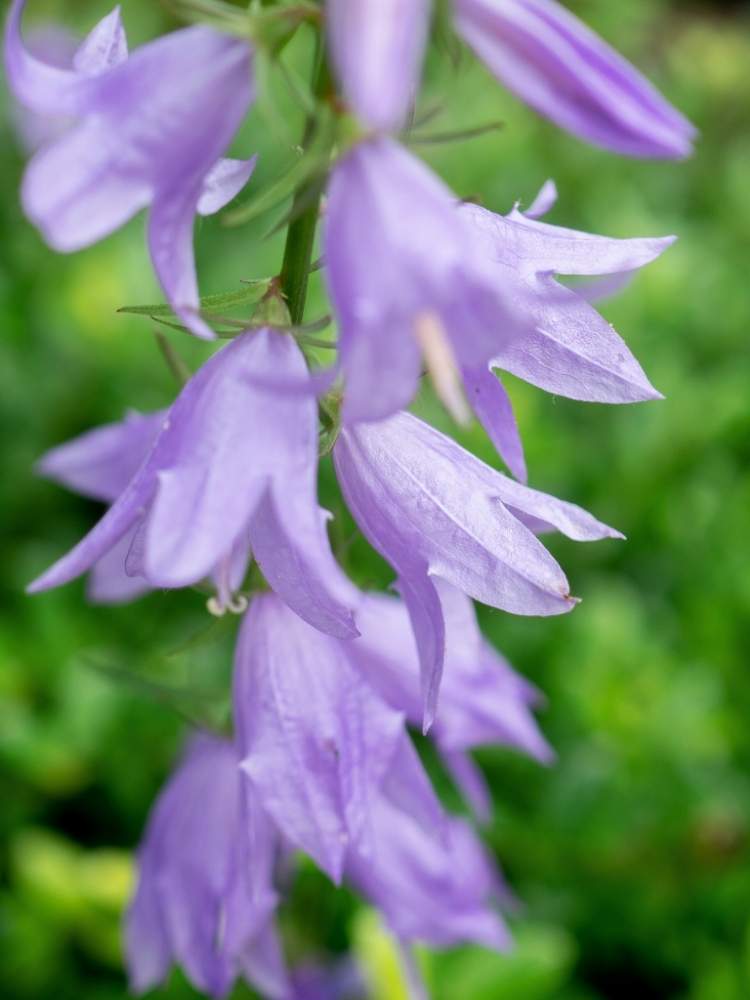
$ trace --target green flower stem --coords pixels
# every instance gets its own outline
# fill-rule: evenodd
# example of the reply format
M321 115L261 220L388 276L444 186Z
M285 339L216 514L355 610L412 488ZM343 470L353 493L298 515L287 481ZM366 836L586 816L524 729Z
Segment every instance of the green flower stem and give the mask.
M300 325L303 320L320 206L323 186L318 176L303 182L295 193L291 212L292 220L288 228L280 279L281 289L287 303L292 325ZM313 94L318 99L323 98L329 90L330 83L324 43L319 37L313 80ZM315 115L307 118L301 144L306 151L311 144L318 124Z

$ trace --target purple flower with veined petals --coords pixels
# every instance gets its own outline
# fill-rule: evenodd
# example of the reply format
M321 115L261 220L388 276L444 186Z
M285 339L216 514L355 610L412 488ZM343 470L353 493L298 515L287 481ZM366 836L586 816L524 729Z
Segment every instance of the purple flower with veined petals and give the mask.
M153 264L166 296L179 319L196 335L210 339L214 334L198 314L199 302L192 238L195 214L212 214L233 198L248 180L256 161L221 160L254 97L250 50L247 44L200 26L177 31L144 46L129 57L118 7L91 32L67 70L41 61L25 49L19 27L26 0L13 0L5 36L5 64L10 87L18 101L38 115L70 118L73 123L58 140L40 150L30 162L23 181L22 198L25 211L53 248L67 253L90 245L119 228L140 210L150 205L149 243Z
M391 931L402 943L422 943L440 948L472 942L497 950L506 950L510 943L509 935L492 902L503 899L505 890L501 879L469 824L460 819L450 819L444 839L431 838L410 816L383 797L375 813L376 849L372 855L351 854L346 869L347 880L380 910Z
M510 90L545 117L584 140L620 154L650 158L680 158L690 154L697 130L628 62L565 8L553 0L454 0L456 29L492 73Z
M545 390L582 401L624 403L661 398L622 339L589 302L597 297L597 288L572 289L557 282L555 275L616 275L620 285L625 277L659 257L674 241L676 237L623 239L608 238L542 223L531 216L546 212L554 200L554 186L547 184L530 211L522 214L516 207L508 216L498 215L471 203L460 205L459 213L470 222L477 248L494 269L501 287L512 289L525 333L509 340L489 365L463 368L462 375L469 401L505 462L519 480L527 479L523 451L510 400L501 382L489 370L499 367Z
M480 602L520 615L554 615L571 610L575 603L561 568L534 535L532 531L555 529L579 541L621 536L579 508L523 486L493 470L456 443L410 414L403 413L382 422L345 428L334 447L334 458L339 481L348 506L364 535L397 571L397 586L407 606L419 649L426 728L433 722L445 653L445 620L434 578L441 578Z
M345 638L357 635L352 612L360 596L339 569L331 553L325 527L325 517L316 502L317 447L317 409L312 393L279 393L272 388L275 378L301 384L309 377L303 355L290 335L266 329L244 333L217 353L188 382L171 408L146 459L96 527L72 550L30 586L32 593L58 586L86 572L132 531L134 535L126 563L127 572L142 576L153 587L184 587L211 575L220 581L219 598L225 606L242 577L251 550L270 585L301 615L317 627Z
M193 740L184 758L154 804L139 854L137 887L126 918L126 956L132 987L139 994L165 981L172 963L179 963L196 988L217 998L224 997L241 975L271 1000L289 1000L290 989L273 920L277 897L272 885L277 837L266 815L242 778L237 752L231 743L203 735Z
M334 881L340 881L346 857L354 849L366 856L378 849L373 836L373 812L381 796L394 801L435 837L442 828L443 814L404 727L404 715L387 705L355 670L349 658L357 653L352 643L340 641L310 627L285 606L274 594L256 595L244 619L237 648L233 701L237 740L243 768L265 810L291 844L307 852Z
M337 0L326 0L326 12L332 61L340 81L345 99L359 119L371 129L394 132L403 125L417 93L429 24L430 4L428 0Z
M342 417L347 422L382 419L408 404L416 391L424 355L442 397L457 413L461 411L458 366L479 367L498 354L509 336L518 334L518 322L495 272L476 248L471 226L456 210L456 198L428 168L394 141L382 136L360 142L337 163L330 181L324 236L327 281L339 325L340 361L346 384ZM363 253L363 233L368 243Z

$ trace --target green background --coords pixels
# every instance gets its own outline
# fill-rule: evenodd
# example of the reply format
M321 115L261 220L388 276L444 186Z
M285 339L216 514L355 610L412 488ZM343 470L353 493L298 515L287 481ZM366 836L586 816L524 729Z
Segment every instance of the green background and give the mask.
M680 242L605 309L667 401L623 408L571 403L514 381L510 386L527 448L531 484L587 507L626 533L628 541L584 546L553 538L550 544L584 603L562 620L525 620L483 610L485 632L548 697L541 724L560 757L548 770L501 749L479 755L492 784L497 809L487 835L523 905L511 920L518 945L508 958L469 948L424 960L437 1000L594 1000L629 997L741 1000L750 996L750 571L747 566L750 519L750 18L743 4L670 4L656 0L581 0L574 8L649 74L702 131L697 154L686 164L624 161L559 133L509 97L465 54L456 64L445 49L430 56L423 106L442 105L435 131L503 119L505 128L473 141L419 148L461 196L477 195L496 211L530 199L547 176L556 178L561 198L549 221L616 236L678 234ZM0 171L2 183L0 262L0 518L2 525L0 659L0 993L9 998L51 997L106 1000L127 995L119 957L118 921L130 884L132 850L189 719L220 720L225 713L234 621L211 624L199 593L158 593L129 608L97 609L84 604L82 583L28 599L23 586L92 525L99 508L33 477L32 464L44 450L100 422L167 404L175 390L145 321L116 315L119 305L159 300L145 253L142 218L97 247L70 257L54 256L22 217L16 196L24 160L8 114L3 114ZM402 996L389 946L372 915L305 866L282 918L293 959L330 958L352 945L365 966L375 1000ZM203 292L221 291L278 269L281 237L266 238L274 214L244 228L227 230L215 219L198 224L197 245ZM236 148L262 154L254 190L260 190L290 158L301 117L277 73L263 75L279 97L256 108ZM132 42L147 40L170 25L153 0L127 0L123 12ZM82 30L107 10L101 2L37 2L32 8ZM346 566L361 584L388 585L389 573L361 542L347 548ZM336 539L350 536L327 468L320 491L337 518ZM490 462L497 460L477 427L459 436ZM175 334L174 343L193 364L206 349ZM194 995L177 974L163 997ZM327 309L316 285L308 311L312 319ZM304 46L289 55L304 70ZM440 421L427 397L418 405Z

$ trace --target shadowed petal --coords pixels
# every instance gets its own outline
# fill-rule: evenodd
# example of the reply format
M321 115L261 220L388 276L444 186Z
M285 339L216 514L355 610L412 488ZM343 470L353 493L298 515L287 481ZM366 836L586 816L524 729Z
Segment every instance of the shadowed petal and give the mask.
M358 602L358 593L342 572L332 554L325 526L326 520L325 512L318 508L313 485L305 494L298 483L287 482L266 491L256 509L250 527L250 534L253 553L268 583L300 617L323 632L345 639L358 635L353 612Z

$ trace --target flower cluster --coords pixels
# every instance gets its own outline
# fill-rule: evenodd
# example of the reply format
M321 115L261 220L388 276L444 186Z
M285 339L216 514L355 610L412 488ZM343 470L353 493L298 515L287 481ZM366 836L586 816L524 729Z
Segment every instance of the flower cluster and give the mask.
M39 472L109 506L99 523L29 588L40 592L90 572L89 597L102 603L130 600L154 588L212 587L211 611L242 614L234 668L232 734L195 734L152 811L139 857L138 885L127 919L127 956L134 990L159 984L177 961L200 990L221 998L240 975L273 1000L300 996L299 982L286 971L274 914L295 852L304 851L337 884L345 880L374 905L403 947L419 941L439 948L470 941L502 950L510 940L498 908L509 896L471 821L447 814L410 739L410 725L427 733L477 821L490 815L489 792L470 752L482 744L501 742L546 763L553 758L532 714L541 697L481 637L472 601L518 615L548 616L569 612L576 604L564 572L538 537L553 530L579 541L622 537L581 508L530 488L519 430L499 370L571 399L623 403L659 397L621 338L594 308L596 299L663 252L673 239L609 239L539 222L557 198L549 181L529 209L502 215L462 201L400 142L417 95L432 13L428 0L327 0L320 10L336 92L328 110L359 122L356 139L343 126L328 179L322 261L338 332L336 365L322 375L310 371L297 324L267 319L237 334L188 379L169 408L96 429L44 455ZM118 8L54 59L22 39L23 0L13 0L5 32L8 81L35 138L21 193L25 211L54 249L70 252L95 243L146 207L152 263L177 321L199 338L215 337L199 299L192 243L194 217L221 210L248 182L256 160L224 157L255 95L252 17L246 35L203 24L179 30L129 53ZM447 8L455 31L506 87L559 126L607 149L634 156L681 157L689 153L694 130L641 75L554 0L454 0ZM342 572L317 497L321 411L341 493L362 534L394 570L394 594L364 593ZM512 477L486 464L407 410L425 366L444 405L459 420L480 419ZM283 317L284 275L269 291ZM590 276L588 283L565 285L559 276Z

